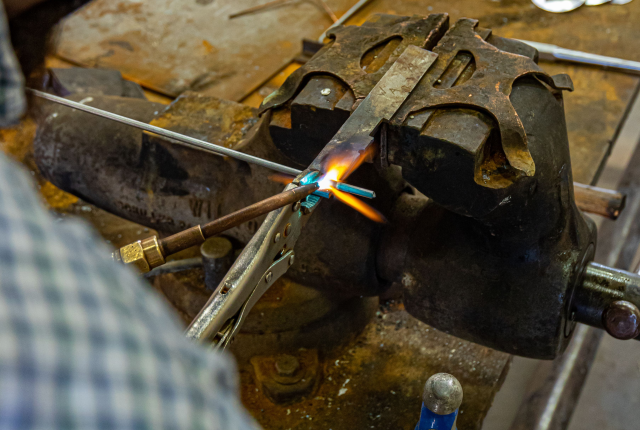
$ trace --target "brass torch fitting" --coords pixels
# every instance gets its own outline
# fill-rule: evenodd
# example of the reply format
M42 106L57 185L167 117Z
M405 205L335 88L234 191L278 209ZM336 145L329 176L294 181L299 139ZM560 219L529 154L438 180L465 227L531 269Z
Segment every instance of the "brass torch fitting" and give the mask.
M114 260L133 265L142 273L148 272L152 269L165 263L165 258L156 236L144 239L133 243L126 245L113 253Z

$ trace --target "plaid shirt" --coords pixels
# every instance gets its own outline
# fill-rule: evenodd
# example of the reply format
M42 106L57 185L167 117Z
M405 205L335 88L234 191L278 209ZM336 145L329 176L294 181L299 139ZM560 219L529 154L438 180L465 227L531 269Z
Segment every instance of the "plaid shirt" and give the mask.
M77 221L57 222L42 208L28 175L0 155L0 429L208 429L233 430L254 429L255 425L239 403L235 367L230 359L187 339L165 303L129 269L110 260L110 251L91 229Z
M91 229L77 221L56 222L41 206L30 178L23 171L0 154L0 429L204 429L235 430L256 429L255 423L242 408L238 397L236 369L229 357L214 352L185 338L167 305L130 270L111 261L109 250ZM19 117L24 107L22 80L6 34L6 21L0 4L0 124L5 124Z
M0 127L4 127L16 123L23 114L26 108L26 104L24 92L24 79L12 48L8 32L8 27L6 18L2 4L0 4Z

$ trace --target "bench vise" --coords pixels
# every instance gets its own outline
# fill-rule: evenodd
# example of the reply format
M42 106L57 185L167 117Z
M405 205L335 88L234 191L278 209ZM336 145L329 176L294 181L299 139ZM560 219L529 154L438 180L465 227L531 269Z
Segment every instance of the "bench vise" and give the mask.
M336 297L375 296L401 290L406 309L412 316L447 333L509 353L550 360L565 350L577 321L600 327L621 338L638 337L640 282L636 275L593 265L597 234L594 223L580 212L575 202L562 92L574 89L567 75L548 76L537 64L537 51L524 43L496 36L472 19L462 19L450 26L447 14L422 17L375 15L362 25L337 27L328 34L329 41L265 100L258 110L196 94L185 94L165 109L145 100L125 99L122 94L102 92L86 103L302 169L310 164L410 44L433 52L439 56L392 118L375 129L376 153L349 178L353 184L377 191L374 205L389 221L379 225L334 200L319 206L297 243L295 264L287 271L287 278ZM214 218L280 191L265 169L175 146L161 139L119 126L103 126L104 120L80 121L80 112L45 110L35 143L35 158L42 173L56 185L116 214L169 234ZM238 227L227 232L236 243L246 243L257 227ZM59 94L66 95L64 79L51 79Z

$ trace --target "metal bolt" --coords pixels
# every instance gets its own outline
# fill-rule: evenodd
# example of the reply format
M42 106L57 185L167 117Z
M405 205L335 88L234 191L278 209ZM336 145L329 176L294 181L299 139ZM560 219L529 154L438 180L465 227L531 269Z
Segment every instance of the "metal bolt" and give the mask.
M284 236L286 237L290 234L291 230L291 225L289 222L285 227L284 232Z
M439 415L448 415L454 412L459 408L463 398L463 390L458 380L452 375L445 373L439 373L430 377L426 382L423 394L423 401L425 406L431 411Z
M289 266L292 266L293 265L295 260L295 256L293 255L291 255L289 259Z
M279 232L274 236L274 243L280 242L279 241L281 236Z
M265 281L266 283L270 283L273 277L273 276L272 272L269 272L266 276Z
M331 94L331 89L329 88L325 88L321 90L321 95L326 96L327 96Z
M299 201L295 203L294 203L293 207L293 211L295 212L299 210L301 206L301 202Z
M300 369L300 364L297 358L290 355L285 354L278 356L275 362L275 366L277 373L281 376L292 376Z
M630 302L621 300L612 303L604 310L602 317L602 322L605 329L610 335L617 339L626 340L636 338L640 333L640 311L637 306Z

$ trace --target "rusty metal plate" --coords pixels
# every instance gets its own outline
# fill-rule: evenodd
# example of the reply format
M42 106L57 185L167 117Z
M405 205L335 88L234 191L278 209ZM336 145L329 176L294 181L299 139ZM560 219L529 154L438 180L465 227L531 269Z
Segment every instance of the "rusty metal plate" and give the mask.
M56 46L57 55L72 62L85 66L118 69L127 78L166 95L175 97L187 90L194 90L225 99L239 101L282 68L300 51L302 38L316 39L332 22L317 1L292 2L229 20L229 14L266 2L261 0L95 0L69 17L62 23ZM337 14L350 7L351 0L334 0L331 6Z

